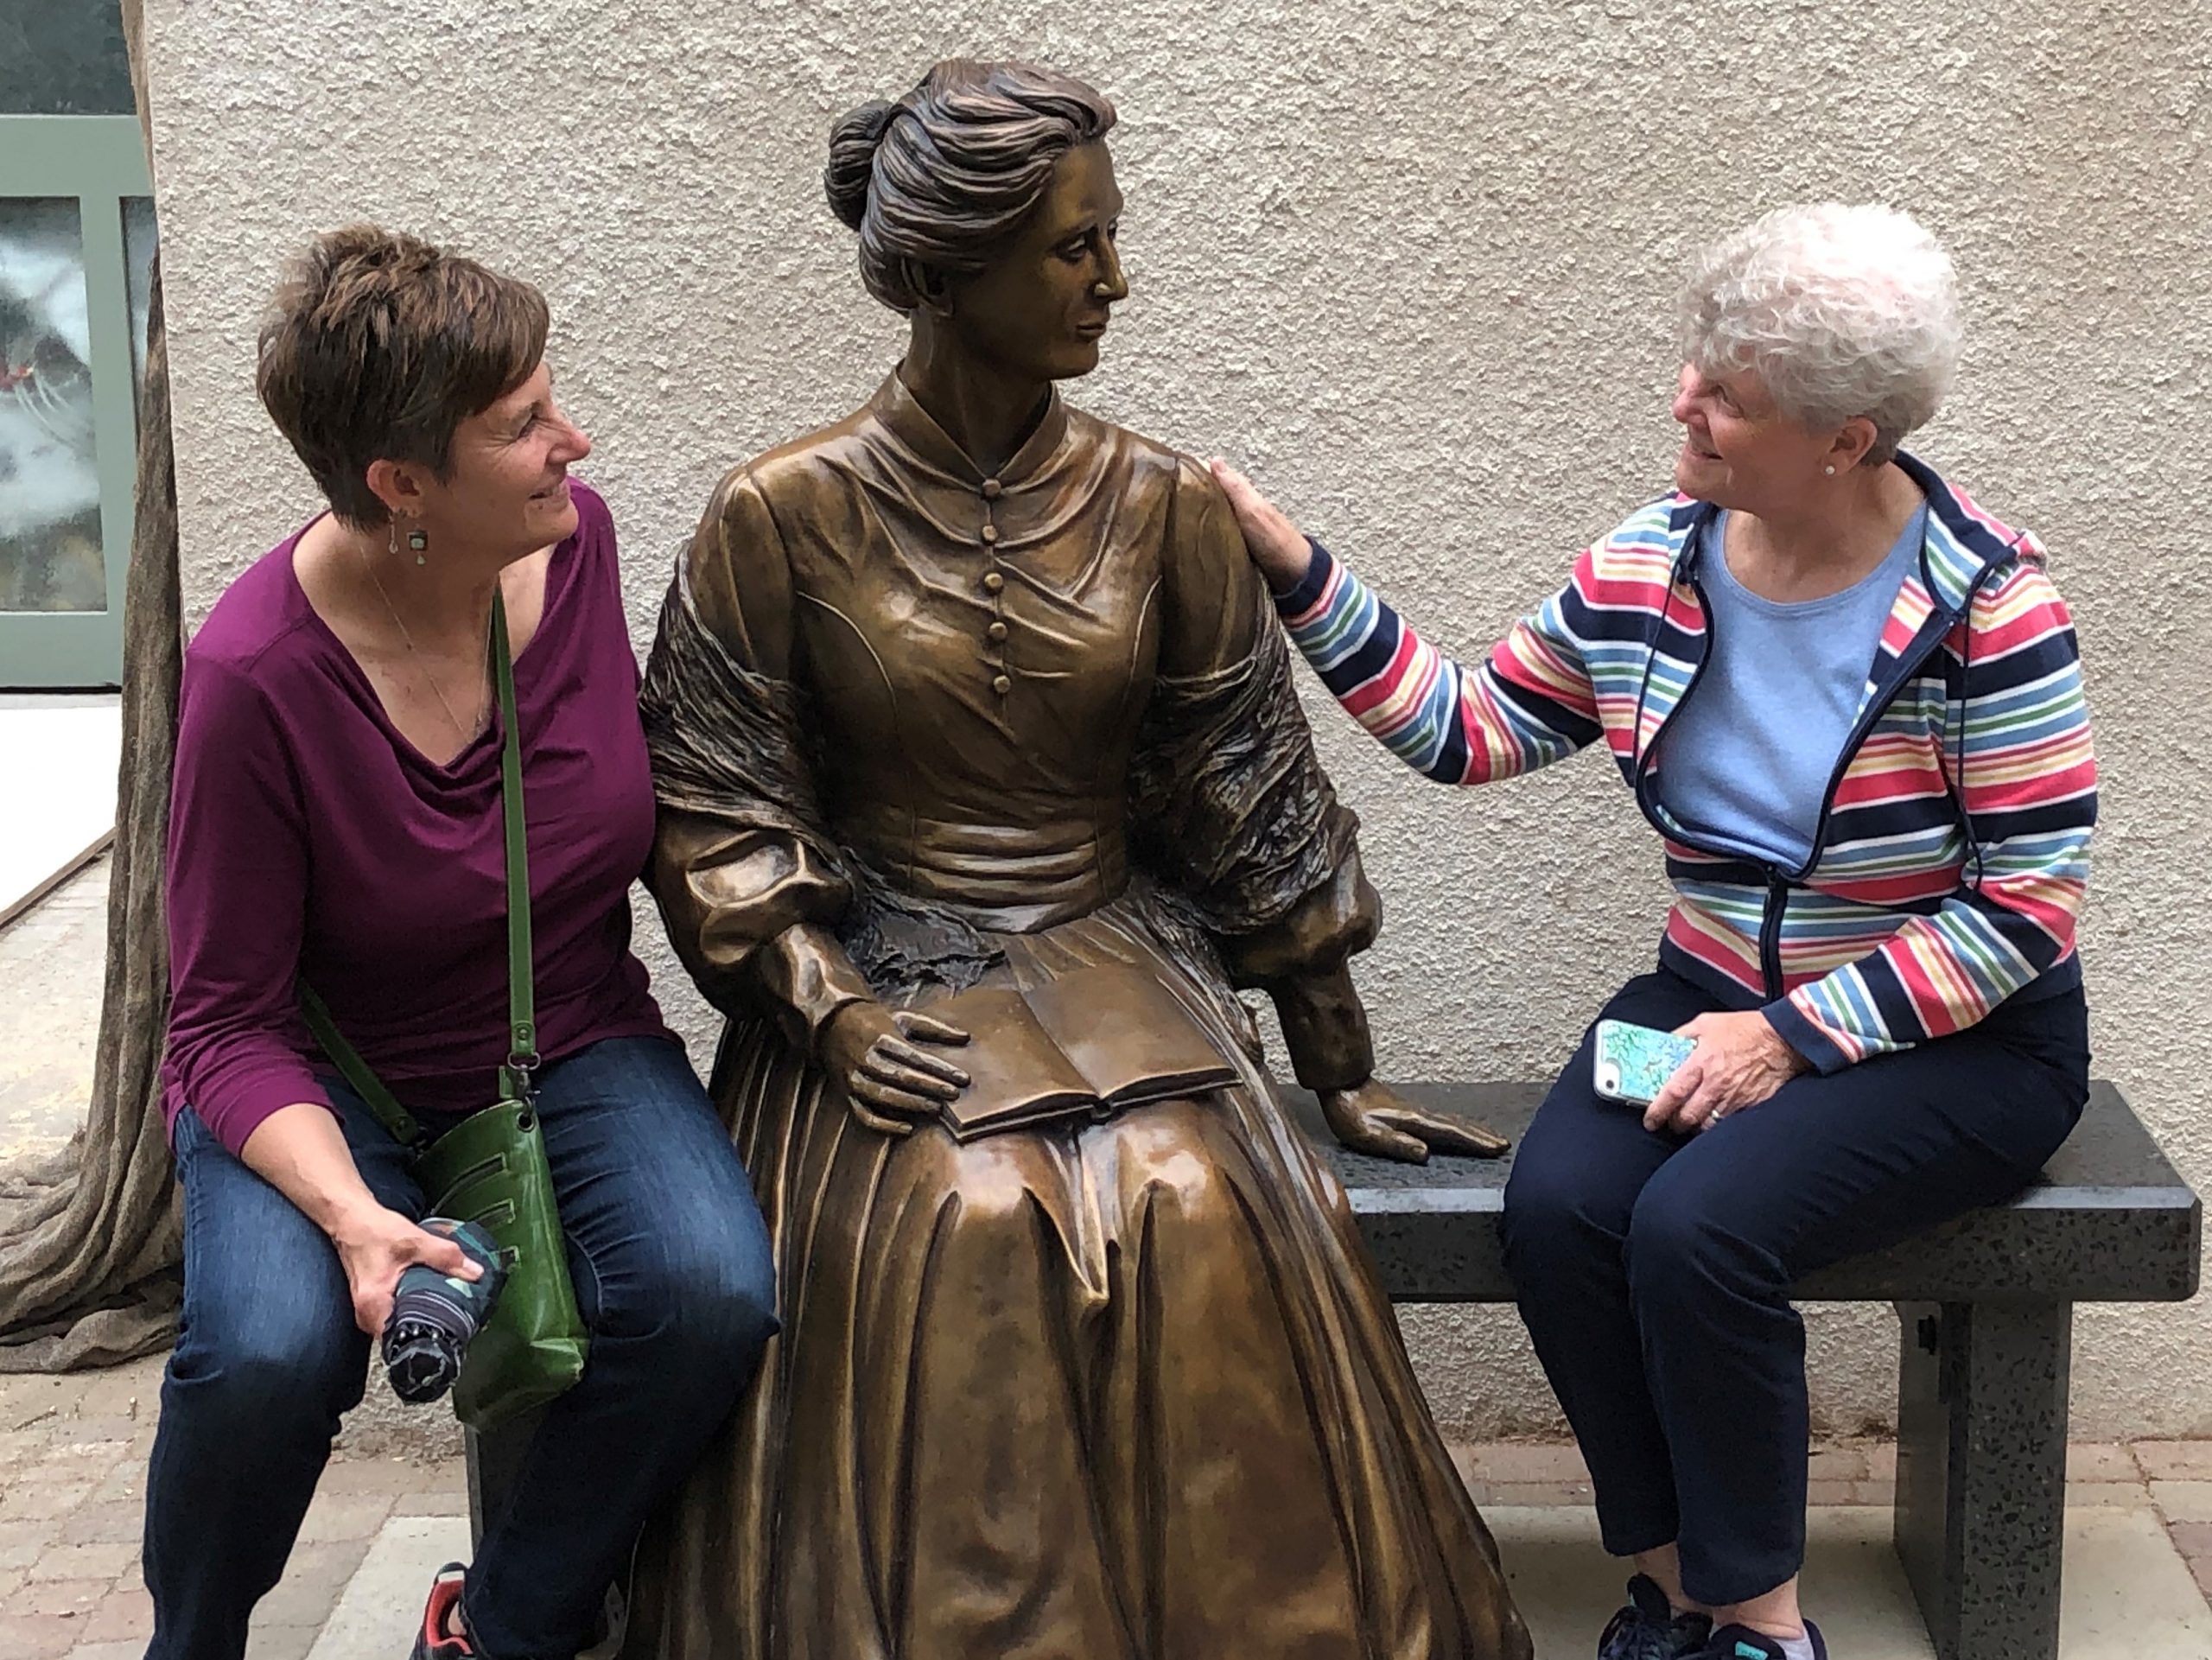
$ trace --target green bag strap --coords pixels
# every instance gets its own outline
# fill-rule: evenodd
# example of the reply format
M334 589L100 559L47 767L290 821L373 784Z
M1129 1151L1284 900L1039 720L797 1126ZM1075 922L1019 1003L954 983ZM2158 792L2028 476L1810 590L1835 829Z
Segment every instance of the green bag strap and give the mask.
M533 1076L539 1064L534 1014L533 951L519 727L503 595L496 588L491 614L494 671L505 736L502 761L506 878L511 1036L510 1051L500 1073L501 1099L534 1101Z
M504 736L502 756L502 791L506 884L511 1036L507 1058L499 1069L501 1099L533 1100L532 1076L540 1063L536 1046L532 941L519 729L503 595L495 588L492 613L492 655ZM418 1151L428 1143L429 1135L384 1085L336 1026L322 997L302 980L298 989L303 1015L315 1040L380 1123L404 1147Z
M297 987L302 1011L308 1028L320 1047L384 1128L404 1148L418 1152L429 1142L426 1132L382 1084L349 1041L339 1032L322 998L303 981Z

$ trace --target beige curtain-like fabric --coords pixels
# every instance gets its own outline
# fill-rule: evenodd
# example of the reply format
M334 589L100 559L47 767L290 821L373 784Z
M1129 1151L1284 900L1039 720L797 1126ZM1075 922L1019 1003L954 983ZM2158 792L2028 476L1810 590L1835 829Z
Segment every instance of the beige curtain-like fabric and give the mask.
M140 404L134 529L124 595L121 762L107 935L107 959L93 1089L86 1129L62 1153L0 1175L0 1371L60 1371L114 1363L164 1347L173 1336L181 1290L181 1247L173 1173L159 1107L159 1066L168 1002L162 875L182 647L177 523L162 287L158 254L153 276L143 397ZM121 0L140 121L151 143L140 0Z

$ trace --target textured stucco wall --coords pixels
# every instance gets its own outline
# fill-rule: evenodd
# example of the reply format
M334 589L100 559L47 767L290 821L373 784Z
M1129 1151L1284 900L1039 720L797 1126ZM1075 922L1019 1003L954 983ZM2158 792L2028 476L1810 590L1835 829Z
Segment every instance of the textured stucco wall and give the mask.
M2212 924L2170 897L2201 887L2212 791L2195 743L2212 571L2195 529L2207 505L2212 19L2202 1L1794 3L1437 4L1417 0L1180 0L715 3L405 0L266 9L153 0L153 96L172 323L188 607L199 617L230 576L315 505L251 392L251 326L276 262L312 229L359 214L424 231L538 281L552 298L563 391L600 446L587 471L610 497L627 542L632 616L643 643L673 547L729 462L849 410L896 359L901 325L864 298L816 182L829 121L949 53L1034 56L1088 76L1117 99L1131 300L1079 400L1140 430L1237 457L1444 643L1474 650L1563 575L1575 547L1668 482L1672 295L1693 244L1780 201L1827 196L1909 203L1946 236L1964 269L1974 333L1959 393L1919 450L2049 544L2081 625L2107 783L2088 947L2099 1056L2196 1180L2212 1180ZM1452 796L1417 780L1317 705L1324 754L1359 810L1391 921L1362 974L1395 1074L1535 1075L1555 1065L1605 991L1649 959L1662 904L1656 849L1610 769L1593 758L1509 788ZM2212 1372L2197 1364L2212 1319L2202 1307L2084 1312L2075 1400L2082 1434L2212 1433ZM1551 1409L1510 1314L1416 1313L1407 1324L1440 1415L1462 1429L1543 1427ZM1814 1310L1815 1380L1823 1415L1842 1427L1889 1417L1895 1326L1885 1311Z

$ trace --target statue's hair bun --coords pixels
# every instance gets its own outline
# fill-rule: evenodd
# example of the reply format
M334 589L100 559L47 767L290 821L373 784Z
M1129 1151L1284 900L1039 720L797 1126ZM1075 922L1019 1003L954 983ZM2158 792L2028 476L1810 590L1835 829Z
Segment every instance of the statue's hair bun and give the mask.
M884 133L899 107L893 101L878 99L863 104L842 117L832 130L823 180L828 203L839 219L855 231L861 227L866 213L875 156Z

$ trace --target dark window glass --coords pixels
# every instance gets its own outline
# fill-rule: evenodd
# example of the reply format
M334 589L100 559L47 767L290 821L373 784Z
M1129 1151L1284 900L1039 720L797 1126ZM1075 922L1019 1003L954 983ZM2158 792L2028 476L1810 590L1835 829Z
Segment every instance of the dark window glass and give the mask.
M0 114L130 114L135 108L118 0L0 0Z
M0 199L0 612L104 611L106 596L82 228L75 200Z
M152 199L144 197L124 198L122 205L126 288L131 325L135 391L143 396L149 332L152 267L156 245L156 222Z

